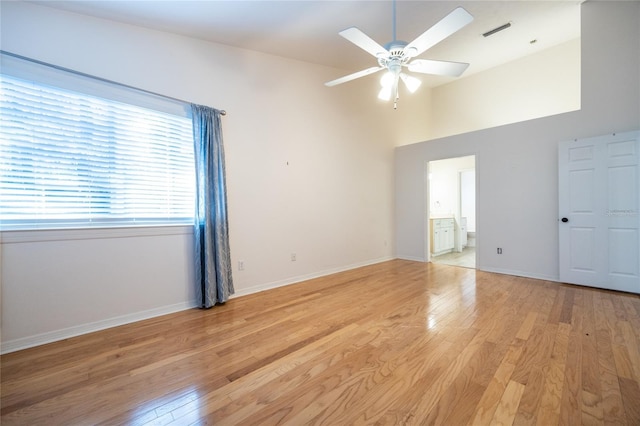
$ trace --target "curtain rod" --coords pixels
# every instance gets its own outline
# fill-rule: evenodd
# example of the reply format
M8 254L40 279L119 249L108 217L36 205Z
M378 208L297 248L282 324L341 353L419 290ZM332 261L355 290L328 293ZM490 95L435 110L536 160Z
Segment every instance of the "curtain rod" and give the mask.
M115 85L150 95L159 97L189 105L193 102L188 102L183 100L144 89L139 88L92 75L49 63L41 61L3 50L0 50L1 54L13 57L40 65L45 66L80 76L97 80L106 83ZM222 116L226 115L226 110L218 110Z

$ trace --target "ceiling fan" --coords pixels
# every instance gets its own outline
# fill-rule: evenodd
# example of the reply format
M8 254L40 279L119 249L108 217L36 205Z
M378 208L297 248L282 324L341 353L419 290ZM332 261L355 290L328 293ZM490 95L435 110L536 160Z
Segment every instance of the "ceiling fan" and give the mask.
M329 87L343 83L384 70L388 70L381 79L381 90L378 97L383 100L390 100L394 95L394 109L397 108L398 92L398 83L401 79L411 93L415 92L422 82L417 78L402 72L403 66L412 72L458 77L465 71L470 64L455 62L421 59L413 59L471 22L474 18L464 8L458 7L410 43L396 40L396 9L394 0L393 5L393 40L383 47L356 27L351 27L339 32L341 36L377 58L378 65L325 83Z

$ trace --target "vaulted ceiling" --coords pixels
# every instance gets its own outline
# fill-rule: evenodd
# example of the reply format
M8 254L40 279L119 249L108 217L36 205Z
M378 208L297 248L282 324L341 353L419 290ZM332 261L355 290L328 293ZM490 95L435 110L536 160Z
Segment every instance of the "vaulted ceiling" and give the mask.
M338 35L341 30L354 25L382 45L393 40L393 2L360 0L342 1L269 1L182 1L124 0L118 1L84 0L64 1L32 1L44 6L188 36L223 44L342 69L335 77L376 65L376 59ZM473 22L421 55L422 59L435 59L471 63L464 76L470 75L579 37L580 33L580 1L420 1L398 0L396 4L397 39L410 42L457 7L462 6L475 17ZM451 81L451 77L420 76L424 83L433 86ZM512 27L488 37L481 34L510 22Z

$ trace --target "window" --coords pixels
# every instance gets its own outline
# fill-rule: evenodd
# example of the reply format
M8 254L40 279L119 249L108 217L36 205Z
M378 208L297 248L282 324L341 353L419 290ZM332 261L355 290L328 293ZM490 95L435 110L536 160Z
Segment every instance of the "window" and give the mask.
M156 224L187 224L192 222L195 196L195 182L192 125L190 118L114 100L4 74L0 78L0 227L5 230L42 228L147 225Z

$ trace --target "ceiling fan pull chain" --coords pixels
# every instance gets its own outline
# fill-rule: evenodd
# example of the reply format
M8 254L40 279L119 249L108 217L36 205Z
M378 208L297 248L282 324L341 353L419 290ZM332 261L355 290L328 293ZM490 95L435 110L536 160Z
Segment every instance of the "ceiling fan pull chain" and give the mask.
M399 99L398 86L397 82L396 81L395 88L394 105L394 110L397 110L397 103Z

